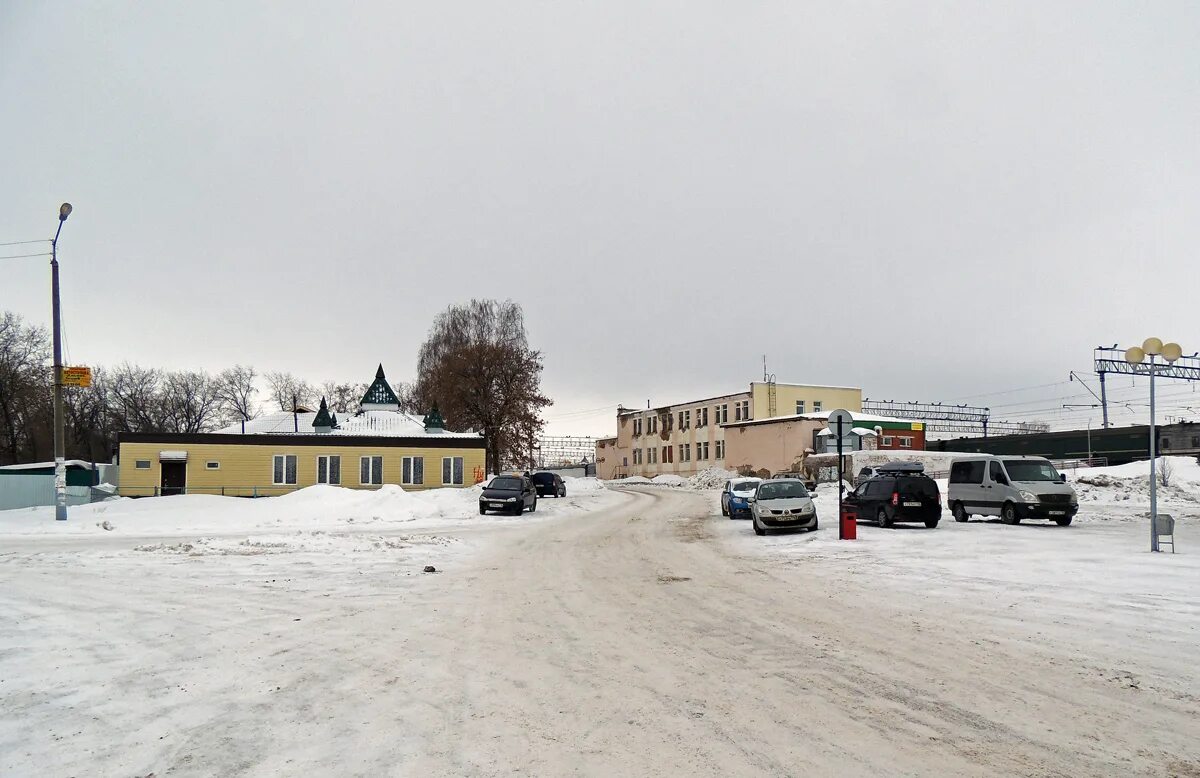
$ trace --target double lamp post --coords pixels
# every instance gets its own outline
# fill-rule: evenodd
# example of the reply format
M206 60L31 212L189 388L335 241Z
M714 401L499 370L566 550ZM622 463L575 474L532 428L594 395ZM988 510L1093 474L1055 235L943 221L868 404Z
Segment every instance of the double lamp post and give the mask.
M1183 348L1177 343L1163 343L1160 339L1152 337L1145 340L1140 347L1135 346L1126 350L1125 359L1138 373L1142 372L1138 367L1149 358L1147 371L1150 381L1150 416L1149 439L1150 475L1150 516L1151 552L1159 552L1157 506L1157 476L1156 459L1158 455L1157 449L1155 415L1155 376L1156 358L1160 356L1167 365L1173 363L1181 357Z

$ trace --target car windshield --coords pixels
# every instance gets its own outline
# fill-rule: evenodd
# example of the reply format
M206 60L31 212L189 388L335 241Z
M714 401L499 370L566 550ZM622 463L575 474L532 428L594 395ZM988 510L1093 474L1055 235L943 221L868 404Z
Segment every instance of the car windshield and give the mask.
M1049 462L1033 460L1004 460L1004 465L1012 481L1031 482L1043 481L1048 482L1060 480L1060 475Z
M521 483L520 479L509 477L495 477L487 487L492 489L517 490L521 489Z
M754 480L749 481L740 481L732 483L732 492L753 492L760 481Z
M799 482L765 482L760 485L758 490L757 499L764 500L787 498L804 498L810 496L804 484Z

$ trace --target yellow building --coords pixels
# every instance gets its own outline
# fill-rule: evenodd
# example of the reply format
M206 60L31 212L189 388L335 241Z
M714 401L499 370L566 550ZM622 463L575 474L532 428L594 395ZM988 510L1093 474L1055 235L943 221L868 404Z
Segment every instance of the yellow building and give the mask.
M119 439L119 495L128 496L192 493L256 496L278 495L316 484L368 489L396 483L406 490L469 486L484 480L485 455L484 440L480 434L447 432L436 408L422 419L404 414L380 367L362 400L360 413L339 420L322 399L320 410L274 413L210 433L186 434L156 433L123 433Z
M759 382L752 382L747 391L654 408L636 409L617 408L617 436L598 440L596 451L597 475L602 479L673 474L686 477L712 467L731 469L742 463L733 459L727 450L729 432L725 426L747 421L825 413L840 407L857 414L862 408L862 389L855 387Z

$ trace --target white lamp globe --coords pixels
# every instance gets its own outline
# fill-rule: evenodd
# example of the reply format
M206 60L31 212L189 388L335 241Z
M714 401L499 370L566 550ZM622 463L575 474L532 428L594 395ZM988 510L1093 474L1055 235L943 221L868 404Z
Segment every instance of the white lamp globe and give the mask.
M1136 365L1142 363L1145 357L1145 353L1142 348L1135 346L1126 350L1125 355L1125 359L1127 363Z
M1164 345L1162 351L1163 358L1168 362L1174 362L1182 356L1182 347L1177 343L1172 342Z
M1163 345L1162 341L1154 337L1146 339L1142 345L1142 349L1145 354L1155 356L1162 353Z

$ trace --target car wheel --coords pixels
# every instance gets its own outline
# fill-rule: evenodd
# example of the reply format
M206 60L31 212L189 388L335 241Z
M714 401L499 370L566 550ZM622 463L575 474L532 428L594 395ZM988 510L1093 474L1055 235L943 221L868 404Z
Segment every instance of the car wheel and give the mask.
M1007 502L1002 506L1001 521L1006 524L1015 525L1020 522L1020 518L1017 514L1014 503Z
M819 526L819 522L815 519L812 526L809 530L810 532L814 532L818 530Z
M970 514L966 513L965 509L962 503L960 502L954 504L952 511L955 521L962 523L969 521Z
M721 514L728 517L732 518L731 512L722 500L721 510Z
M930 529L938 527L939 519L929 519L924 522L925 526Z
M479 508L479 514L481 515L485 515L486 513L486 508L481 505Z
M753 515L751 516L755 534L761 536L766 535L766 528L761 526L756 516Z
M529 512L532 513L536 511L537 505L537 499L535 498L529 509Z
M1072 522L1073 517L1064 517L1055 519L1056 524L1059 526L1069 526Z
M879 527L886 528L891 526L892 521L888 516L886 508L880 507L877 513L877 523Z

